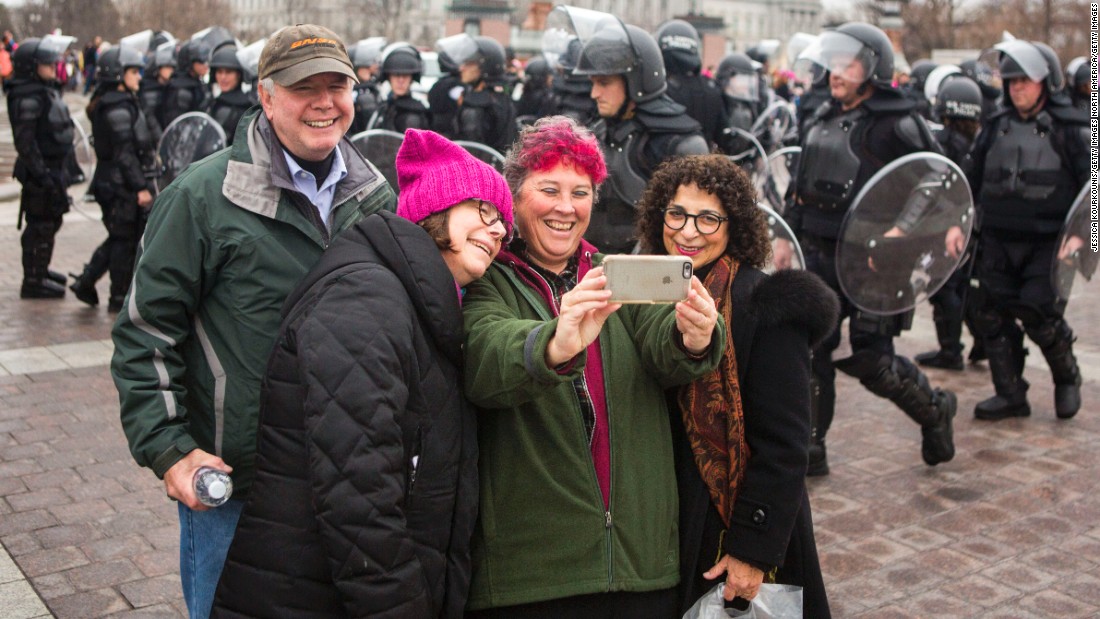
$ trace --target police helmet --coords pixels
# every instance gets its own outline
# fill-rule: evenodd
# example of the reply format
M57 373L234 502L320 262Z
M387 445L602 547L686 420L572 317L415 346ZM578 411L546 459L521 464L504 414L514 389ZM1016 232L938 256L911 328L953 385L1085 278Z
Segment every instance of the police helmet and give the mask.
M921 59L913 62L909 73L910 79L909 84L912 89L919 92L923 92L929 75L939 66L936 63L928 59Z
M121 83L126 70L130 68L142 68L145 61L141 52L127 45L120 45L106 50L99 58L96 67L96 78L101 81L114 84Z
M355 69L372 67L380 62L383 50L387 45L385 37L371 37L358 41L349 51L350 59Z
M524 68L525 83L545 84L546 78L552 74L550 66L544 56L540 55L531 58L526 64Z
M494 39L484 36L475 36L474 39L477 45L477 61L483 79L487 81L499 81L503 78L505 73L506 55L503 46Z
M60 37L53 34L43 38L28 38L18 46L13 54L13 71L17 77L29 77L36 74L37 66L41 64L52 65L58 62L62 54L72 41L72 37Z
M864 83L869 82L878 88L893 88L894 56L892 45L886 34L879 28L870 24L861 22L849 22L832 31L824 32L821 37L821 54L826 62L825 68L831 68L828 63L833 56L848 55L862 64L865 73Z
M1008 80L1016 78L1024 78L1044 84L1049 95L1056 95L1062 92L1065 86L1065 77L1062 71L1060 62L1052 49L1044 43L1017 39L998 44L993 48L1000 52L999 72L1002 79L1004 89L1008 88Z
M701 58L700 54L701 44L699 35L694 26L684 20L675 19L664 22L657 30L656 37L667 71L677 74L684 74L697 72L701 67Z
M759 101L759 82L756 74L758 63L754 61L745 53L733 52L724 57L719 64L716 74L715 81L725 94L733 98L753 102Z
M414 82L419 80L423 71L423 63L419 51L413 46L406 42L397 42L388 46L382 53L380 72L380 80L386 80L392 75L411 75Z
M935 113L938 118L949 119L981 120L982 111L982 93L978 84L971 79L963 75L954 75L943 82L936 97Z
M232 45L224 45L214 52L209 63L211 70L222 69L229 69L244 73L244 68L239 60L236 46Z
M1081 55L1072 59L1066 66L1065 72L1067 85L1070 89L1076 91L1090 82L1090 67L1086 58Z
M210 63L211 50L210 46L202 40L190 40L179 47L177 54L177 63L184 70L189 70L194 62L206 64Z
M639 27L631 25L611 24L597 31L584 45L573 74L586 76L621 75L625 78L628 98L636 103L646 102L660 97L667 90L667 85L664 62L657 44L653 37Z

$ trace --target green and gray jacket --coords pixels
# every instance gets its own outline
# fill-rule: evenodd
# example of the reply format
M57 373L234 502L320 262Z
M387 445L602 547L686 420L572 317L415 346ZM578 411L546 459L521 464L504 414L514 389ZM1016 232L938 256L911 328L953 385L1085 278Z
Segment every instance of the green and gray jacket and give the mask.
M468 286L462 309L467 333L465 386L469 399L482 409L479 418L480 512L472 544L473 572L467 609L507 606L608 591L650 591L673 587L678 582L677 495L669 422L664 389L686 383L714 368L722 356L726 326L720 321L705 359L693 361L677 344L673 305L625 306L608 318L598 338L610 431L610 507L605 509L573 381L583 375L587 353L580 354L567 372L559 372L545 364L545 349L556 328L556 307L539 275L515 255L502 251L485 276ZM579 249L578 280L592 267L591 245Z
M283 301L326 249L331 239L313 205L296 191L269 122L255 107L240 123L233 146L190 166L155 200L141 245L132 287L112 332L115 349L110 369L120 396L121 422L135 460L159 476L197 447L221 457L233 468L234 497L245 496L254 474L260 384L279 326ZM375 211L395 209L395 195L382 176L345 138L339 145L349 173L336 188L330 228L334 235Z

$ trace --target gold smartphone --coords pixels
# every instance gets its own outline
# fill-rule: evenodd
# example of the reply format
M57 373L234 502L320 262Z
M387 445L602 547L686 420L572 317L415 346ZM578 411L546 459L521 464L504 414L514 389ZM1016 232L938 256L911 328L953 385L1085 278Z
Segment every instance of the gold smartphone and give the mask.
M611 303L673 303L685 300L690 289L692 273L692 262L690 258L678 256L634 255L609 255L604 257L602 265L607 279L607 288L612 291Z

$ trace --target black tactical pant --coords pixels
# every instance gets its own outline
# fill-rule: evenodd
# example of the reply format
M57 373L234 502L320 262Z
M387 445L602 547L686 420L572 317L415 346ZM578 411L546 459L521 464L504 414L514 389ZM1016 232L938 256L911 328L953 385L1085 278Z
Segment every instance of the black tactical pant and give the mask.
M55 237L62 224L62 217L69 208L68 197L65 191L58 186L44 186L28 178L23 184L20 200L20 205L25 221L25 228L21 237L22 251L22 263L25 281L40 282L46 278L54 247Z

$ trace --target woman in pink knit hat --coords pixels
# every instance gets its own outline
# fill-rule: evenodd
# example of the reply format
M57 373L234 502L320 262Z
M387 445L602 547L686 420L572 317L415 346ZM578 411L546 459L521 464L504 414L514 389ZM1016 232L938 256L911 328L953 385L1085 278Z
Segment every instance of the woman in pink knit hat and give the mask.
M461 392L462 346L461 289L484 274L512 230L512 196L502 176L455 144L430 131L409 130L396 159L400 194L398 212L372 215L339 236L286 303L282 325L263 383L255 481L219 583L213 616L461 618L470 577L470 543L477 507L477 448L474 415Z

